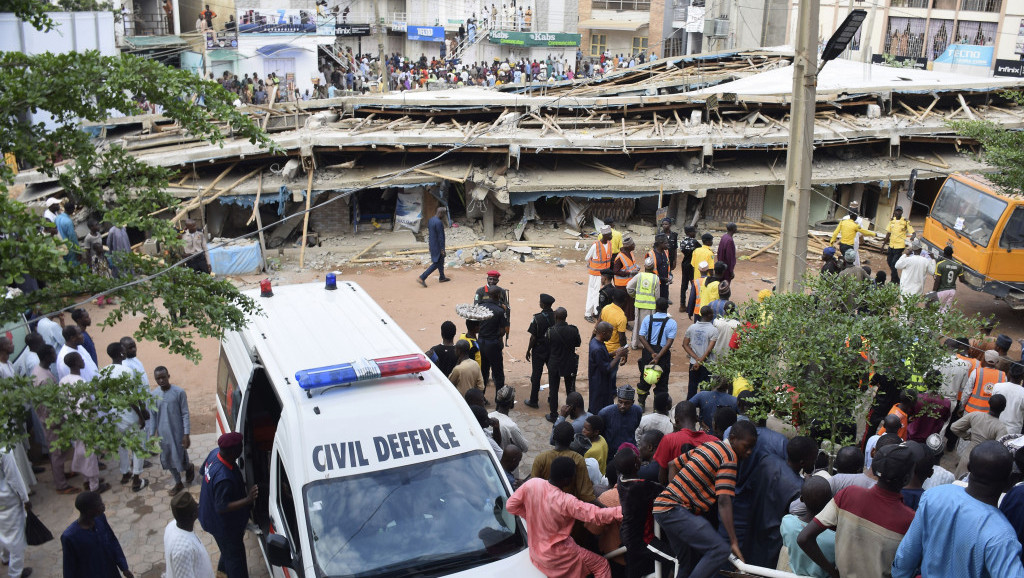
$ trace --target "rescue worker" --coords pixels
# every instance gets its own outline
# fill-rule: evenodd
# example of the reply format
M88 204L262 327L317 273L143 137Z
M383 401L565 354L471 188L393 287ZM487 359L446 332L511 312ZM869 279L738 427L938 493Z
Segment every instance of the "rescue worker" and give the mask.
M507 338L510 327L506 309L496 300L500 298L498 293L492 291L478 304L492 312L492 316L481 322L478 338L478 343L481 355L481 369L484 380L484 388L485 394L488 381L492 380L495 386L495 391L500 390L505 384L503 357L503 338Z
M598 307L598 295L601 288L602 271L611 268L612 252L611 248L612 228L608 225L603 225L599 231L600 236L591 247L586 255L589 277L584 319L588 322L594 323L599 314Z
M532 364L531 381L531 390L529 399L524 402L527 406L535 409L539 407L538 401L540 382L545 366L549 362L550 352L550 344L547 337L548 331L555 323L554 313L552 308L555 298L548 294L542 294L538 297L541 311L534 315L528 330L530 337L525 357Z
M654 312L656 305L656 300L660 295L660 280L654 272L655 260L651 257L647 257L644 262L644 272L639 273L627 283L626 292L633 298L635 311L634 327L639 327L645 318ZM631 347L638 347L637 331L634 331L631 340Z
M232 432L218 437L218 448L210 453L201 470L201 483L198 518L204 530L213 535L221 554L217 569L218 573L223 573L229 578L248 578L248 568L243 540L250 510L258 495L258 486L254 484L250 490L246 491L237 460L241 456L243 438L240 433Z
M653 248L649 251L648 256L655 259L655 271L659 277L660 283L659 292L661 297L668 299L669 295L669 284L672 282L673 276L671 272L669 256L667 245L667 237L663 234L656 235Z
M712 249L714 238L711 233L706 233L701 236L701 245L693 251L691 259L691 265L693 268L693 274L692 279L696 279L699 270L698 266L700 262L714 263L716 256Z
M873 231L861 227L857 212L851 208L848 217L841 219L831 236L829 246L834 245L838 236L839 242L839 253L845 255L847 251L854 249L857 233L874 236Z
M631 236L623 236L622 246L613 261L614 285L618 287L625 289L629 282L640 270L640 264L635 262L634 257L635 244ZM627 321L632 322L635 320L633 297L629 296L627 306L625 310Z
M704 292L705 283L709 277L709 263L706 261L700 261L697 266L697 274L691 282L691 292L686 305L686 310L689 318L692 322L694 316L699 314L702 303L701 297Z
M639 337L639 341L643 350L638 362L638 366L641 378L636 387L639 405L644 408L649 393L652 388L655 395L668 391L668 382L671 369L671 347L674 342L677 331L677 323L667 313L670 300L659 297L656 301L655 313L639 324L635 332ZM653 387L644 381L644 370L649 365L654 365L660 367L662 372L660 377Z
M887 262L891 271L890 282L892 283L899 284L900 280L899 274L896 268L896 263L903 254L907 246L907 239L914 234L914 230L907 219L903 219L903 208L900 206L896 206L894 212L893 218L886 228L886 234L882 243L883 247L888 246Z
M972 389L965 405L965 412L989 412L989 399L992 394L993 385L1007 381L1006 374L995 367L999 357L997 351L990 350L985 352L981 365L970 373L968 383Z

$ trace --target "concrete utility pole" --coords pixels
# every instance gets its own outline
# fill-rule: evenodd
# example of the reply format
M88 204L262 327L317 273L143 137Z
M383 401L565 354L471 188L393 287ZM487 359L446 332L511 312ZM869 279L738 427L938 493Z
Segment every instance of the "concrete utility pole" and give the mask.
M819 0L800 0L798 10L798 22L793 74L790 134L787 155L786 180L783 203L781 237L778 272L777 290L781 292L801 291L801 278L806 269L806 264L809 206L812 183L813 140L816 93Z
M384 40L386 36L386 24L382 22L379 13L380 2L373 2L374 8L374 24L378 33L378 68L380 76L379 85L379 89L382 94L389 92L389 79L385 60L384 47Z

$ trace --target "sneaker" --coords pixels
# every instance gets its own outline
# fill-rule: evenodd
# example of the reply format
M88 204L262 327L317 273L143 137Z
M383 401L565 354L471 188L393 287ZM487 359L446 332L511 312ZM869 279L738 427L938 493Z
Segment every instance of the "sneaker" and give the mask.
M134 480L131 488L133 492L138 492L140 491L149 485L148 479L138 478L134 478Z
M178 483L168 491L168 495L172 496L172 497L176 495L185 489L184 485L182 483Z
M527 400L522 403L527 406L535 409L539 408L539 403L536 401L531 400Z
M194 481L195 477L195 468L194 464L190 463L185 473L186 474L185 479L186 483L190 484Z
M439 283L443 283L451 281L451 277L447 277L439 279Z
M123 485L127 484L131 479L132 477L130 473L126 473L124 474L123 474L120 480L120 484Z
M59 494L64 495L73 495L81 492L82 490L81 488L74 486L69 486L61 489L54 490Z

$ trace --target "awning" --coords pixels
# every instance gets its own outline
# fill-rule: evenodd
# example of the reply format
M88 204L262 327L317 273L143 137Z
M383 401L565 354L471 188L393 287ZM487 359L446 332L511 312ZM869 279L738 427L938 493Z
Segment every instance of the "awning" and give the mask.
M237 61L239 58L238 51L234 49L213 49L207 51L207 55L210 61Z
M158 36L125 36L124 41L134 49L160 49L172 47L179 47L188 46L188 43L178 36L174 35L162 35Z
M650 23L646 21L636 20L617 20L595 19L590 19L579 22L578 27L582 29L601 30L626 31L636 31Z
M297 51L302 51L313 52L309 49L291 44L282 43L280 44L274 44L266 45L256 49L257 53L265 57L269 57L288 52Z

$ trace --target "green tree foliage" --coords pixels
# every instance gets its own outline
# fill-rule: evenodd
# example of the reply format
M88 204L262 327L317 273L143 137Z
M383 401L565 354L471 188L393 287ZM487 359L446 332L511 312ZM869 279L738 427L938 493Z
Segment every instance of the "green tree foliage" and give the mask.
M990 121L975 120L977 121L957 121L950 124L961 135L977 140L982 146L982 156L985 161L998 168L998 172L985 175L1006 194L1019 194L1024 192L1024 132L1017 130L1009 130L1000 125ZM1001 94L1018 105L1024 105L1024 91L1009 91Z
M101 122L112 116L140 114L139 98L164 106L164 115L175 120L188 133L218 145L232 135L270 149L275 147L255 123L232 106L232 97L218 84L144 58L128 55L110 57L94 52L28 55L16 52L0 52L0 150L48 175L57 177L67 196L95 218L144 231L173 255L182 243L169 219L179 202L165 191L172 171L143 163L116 144L101 143L82 127L82 121ZM6 286L21 283L31 276L46 288L0 301L0 323L18 322L24 312L50 313L104 292L118 300L103 325L112 325L133 314L142 318L136 339L156 341L169 351L195 361L201 357L194 341L202 337L220 337L224 331L241 327L247 314L259 311L254 301L241 295L230 282L180 267L165 270L170 263L133 253L118 258L120 278L95 275L86 266L67 262L61 256L73 247L59 239L36 212L11 197L15 174L5 163L0 163L0 276ZM109 452L124 444L141 448L141 438L116 434L116 419L98 419L96 415L113 415L137 402L133 388L117 380L105 379L94 386L91 400L80 397L91 388L32 388L17 380L1 383L0 424L0 444L7 445L25 433L13 424L24 423L22 412L26 404L46 403L65 422L60 431L91 443L96 450ZM55 26L46 13L53 6L40 0L4 0L3 7L42 31ZM29 113L52 117L52 123L33 122Z
M803 281L808 292L775 294L764 302L748 304L744 311L745 324L740 326L740 347L709 367L714 374L730 377L742 376L753 384L760 415L771 413L784 421L795 421L801 432L839 444L850 442L858 417L863 417L870 401L870 374L884 375L900 384L910 384L912 375L924 376L945 361L949 354L942 346L943 335L972 335L985 323L979 317L969 318L956 308L941 313L937 303L918 296L901 296L898 285L875 286L869 281L859 282L849 276L806 276Z

